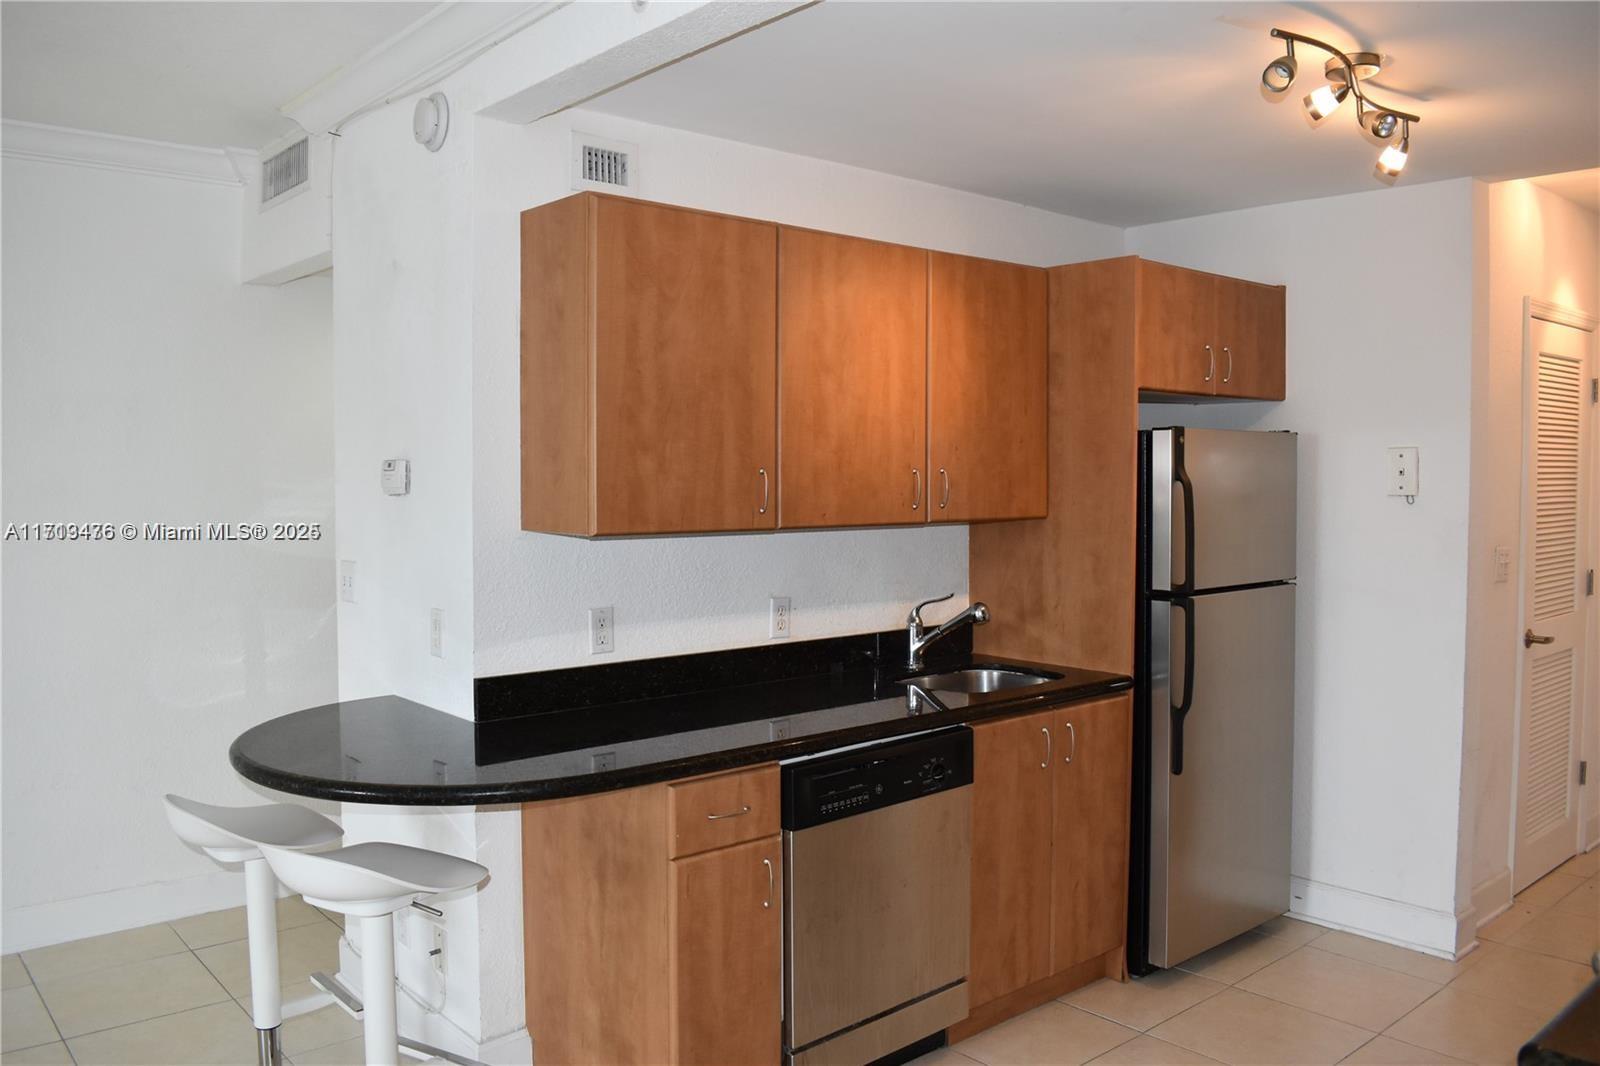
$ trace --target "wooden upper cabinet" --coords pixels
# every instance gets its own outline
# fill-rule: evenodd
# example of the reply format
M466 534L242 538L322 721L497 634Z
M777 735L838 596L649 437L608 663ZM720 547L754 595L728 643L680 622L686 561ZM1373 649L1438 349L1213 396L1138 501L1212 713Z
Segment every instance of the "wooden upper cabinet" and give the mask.
M1052 730L1056 737L1053 967L1056 972L1101 955L1125 943L1132 750L1132 697L1126 695L1065 707L1055 710Z
M522 316L523 529L586 535L634 534L769 529L776 524L776 229L775 225L587 192L523 213Z
M928 333L928 416L930 520L959 522L1038 517L1047 512L1047 299L1044 269L936 252L930 253Z
M1216 383L1216 395L1237 398L1280 400L1285 398L1285 288L1219 276L1216 289L1220 371Z
M778 338L780 450L779 525L786 528L898 524L926 521L929 483L927 468L927 316L928 254L925 250L782 226L779 231Z
M1216 312L1216 276L1140 259L1137 279L1135 356L1139 389L1157 392L1192 394L1212 394L1217 377Z

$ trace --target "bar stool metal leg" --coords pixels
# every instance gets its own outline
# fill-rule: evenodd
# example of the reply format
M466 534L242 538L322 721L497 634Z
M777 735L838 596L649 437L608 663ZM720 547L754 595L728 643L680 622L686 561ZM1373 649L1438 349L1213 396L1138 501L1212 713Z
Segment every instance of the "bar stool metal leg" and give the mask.
M244 862L246 889L246 910L251 980L252 1016L258 1036L258 1054L260 1066L282 1066L280 1031L281 1021L281 993L278 961L276 911L276 878L265 860L258 857Z
M392 912L379 915L361 917L362 988L364 1039L367 1066L398 1066L397 1006L395 988L396 973L395 969Z

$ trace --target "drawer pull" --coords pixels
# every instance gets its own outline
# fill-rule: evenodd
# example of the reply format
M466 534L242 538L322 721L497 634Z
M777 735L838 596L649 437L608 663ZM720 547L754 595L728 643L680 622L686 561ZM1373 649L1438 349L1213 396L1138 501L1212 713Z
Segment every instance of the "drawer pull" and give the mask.
M1044 761L1040 764L1041 768L1047 768L1050 762L1052 747L1052 738L1048 727L1041 727L1041 731L1046 742L1046 747Z
M773 901L774 885L774 867L770 858L763 858L762 861L766 869L767 879L768 884L767 889L767 896L763 904L763 909L770 909Z
M732 812L722 813L709 813L705 816L707 820L719 820L737 817L750 813L751 809L748 805L743 805L740 810Z

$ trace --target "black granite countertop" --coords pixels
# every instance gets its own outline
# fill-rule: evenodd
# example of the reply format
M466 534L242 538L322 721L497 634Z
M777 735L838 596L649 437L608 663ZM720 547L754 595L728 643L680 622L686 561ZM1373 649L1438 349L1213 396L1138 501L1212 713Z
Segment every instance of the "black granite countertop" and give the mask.
M315 798L392 805L481 805L525 802L594 793L800 756L841 746L1088 699L1132 688L1127 676L957 652L930 663L931 670L988 665L1010 666L1055 675L1043 683L985 694L925 693L900 683L907 672L891 654L835 655L828 671L750 681L753 672L776 661L743 652L677 658L714 663L720 677L745 683L673 692L706 676L701 662L691 669L657 660L488 680L478 688L479 722L465 720L400 697L387 696L329 704L278 717L242 733L230 750L230 763L247 779L278 791ZM651 697L596 704L570 694L586 673L596 680L581 691L617 695L623 678L651 672L640 688ZM798 642L783 651L791 663L817 657L825 642ZM522 714L511 714L519 692L535 704Z

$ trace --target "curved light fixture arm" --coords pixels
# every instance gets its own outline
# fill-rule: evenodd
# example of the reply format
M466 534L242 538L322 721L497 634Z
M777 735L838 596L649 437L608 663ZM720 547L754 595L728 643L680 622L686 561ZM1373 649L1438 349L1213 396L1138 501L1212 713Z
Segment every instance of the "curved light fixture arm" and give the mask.
M1352 61L1345 53L1333 46L1322 41L1299 34L1274 27L1270 32L1271 36L1285 41L1290 49L1289 54L1293 56L1293 45L1297 42L1323 51L1340 61L1346 72L1346 83L1357 102L1358 117L1366 107L1387 112L1408 123L1421 123L1421 117L1381 104L1370 99L1362 89Z

